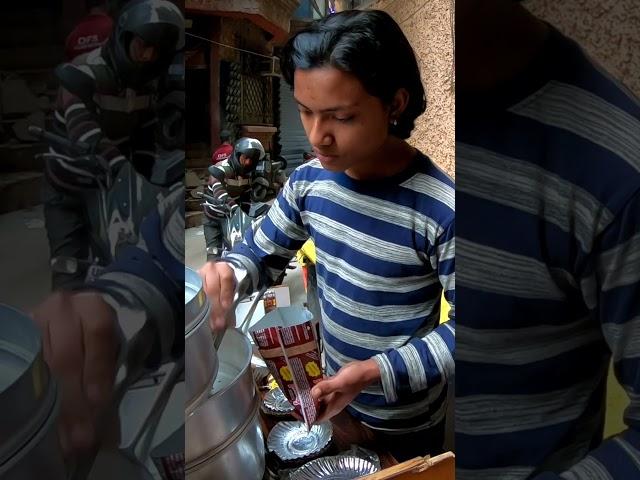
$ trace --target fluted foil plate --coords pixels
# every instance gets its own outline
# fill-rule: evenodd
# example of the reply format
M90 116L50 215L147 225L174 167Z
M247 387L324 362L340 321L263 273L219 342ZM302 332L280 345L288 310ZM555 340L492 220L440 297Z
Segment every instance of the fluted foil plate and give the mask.
M287 414L294 411L294 407L289 401L279 387L269 391L264 397L263 404L267 413L283 414Z
M295 421L284 421L277 424L270 432L267 441L267 446L269 450L274 452L280 459L286 461L302 459L306 457L317 456L330 443L332 436L332 428L331 423L327 422L312 426L311 430L308 432L303 422Z
M291 474L290 480L349 480L377 472L378 468L370 461L354 456L335 456L333 457L324 457L313 460L298 469Z

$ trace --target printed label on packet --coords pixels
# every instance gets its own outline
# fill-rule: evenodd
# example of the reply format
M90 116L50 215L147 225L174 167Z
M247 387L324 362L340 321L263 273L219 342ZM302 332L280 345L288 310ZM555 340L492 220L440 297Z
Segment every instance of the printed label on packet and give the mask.
M317 411L311 395L311 388L322 379L322 374L320 354L314 328L311 322L312 316L308 310L300 307L283 307L275 310L266 315L251 328L251 333L263 359L285 395L292 404L297 413L302 416L308 430L317 418Z

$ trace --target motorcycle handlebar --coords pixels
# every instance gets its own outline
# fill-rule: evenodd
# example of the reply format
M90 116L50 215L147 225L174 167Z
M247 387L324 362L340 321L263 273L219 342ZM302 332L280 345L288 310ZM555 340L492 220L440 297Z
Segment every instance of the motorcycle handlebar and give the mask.
M204 200L213 206L218 207L227 211L227 212L231 212L231 209L228 204L224 201L216 198L201 191L196 191L195 194L196 197ZM247 206L252 204L252 202L243 202L242 205L247 205ZM267 205L259 201L258 204Z
M207 194L207 193L200 191L196 191L195 193L196 197L207 200L210 203L217 205L223 205L224 203L223 201L212 196Z
M84 142L73 142L62 136L46 130L34 125L28 125L28 132L35 137L51 144L71 151L80 155L85 155L91 152L91 146Z

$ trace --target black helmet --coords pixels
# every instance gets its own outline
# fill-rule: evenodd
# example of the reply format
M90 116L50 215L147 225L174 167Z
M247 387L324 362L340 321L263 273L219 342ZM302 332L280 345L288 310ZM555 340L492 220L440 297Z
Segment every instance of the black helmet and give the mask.
M184 18L179 8L171 2L166 0L133 0L122 7L116 20L114 29L107 45L108 57L120 82L124 85L131 87L141 86L160 76L167 70L175 55L184 45ZM147 63L140 63L132 61L129 55L129 47L134 36L139 36L147 43L155 46L158 51L158 56L155 61Z
M233 153L231 157L230 162L235 171L241 174L247 173L251 171L256 167L257 163L265 158L266 154L263 146L259 140L252 138L245 137L241 138L235 143ZM240 162L240 155L245 155L251 159L251 165L245 169Z

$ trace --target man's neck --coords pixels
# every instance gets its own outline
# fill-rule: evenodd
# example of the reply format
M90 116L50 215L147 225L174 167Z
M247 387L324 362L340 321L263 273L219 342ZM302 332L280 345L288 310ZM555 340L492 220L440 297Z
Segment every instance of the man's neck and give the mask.
M396 137L389 136L387 141L379 151L374 159L373 157L367 164L346 170L345 173L350 177L356 180L376 180L391 177L404 171L412 162L416 154L416 150L404 141Z
M549 32L548 25L536 18L519 4L511 0L463 1L458 11L456 30L456 79L457 89L463 93L481 92L495 87L508 81L524 71L541 49Z

